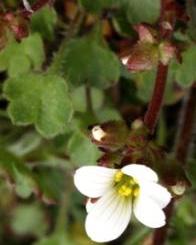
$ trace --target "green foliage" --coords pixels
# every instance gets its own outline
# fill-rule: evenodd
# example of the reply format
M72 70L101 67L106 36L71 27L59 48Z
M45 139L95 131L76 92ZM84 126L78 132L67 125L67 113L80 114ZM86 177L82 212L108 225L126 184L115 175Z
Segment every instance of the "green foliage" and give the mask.
M172 229L172 231L166 244L167 245L177 245L179 244L186 245L188 240L191 241L189 240L195 239L195 234L194 229L196 224L195 219L196 221L196 211L194 203L191 197L191 194L188 194L183 198L177 202L176 207L176 211L171 221L171 226L175 228L176 229ZM183 228L187 227L187 229Z
M69 140L67 148L67 150L74 165L78 166L91 164L89 165L94 165L97 163L96 162L100 156L100 153L95 145L93 145L88 137L82 132L78 130L74 133L73 134Z
M100 122L113 121L111 120L118 121L122 119L122 118L119 112L117 112L119 111L111 107L103 107L105 108L101 109L97 112L97 116Z
M42 208L37 204L33 203L30 205L22 205L13 210L12 217L11 226L14 232L19 235L24 235L26 234L31 235L35 235L36 237L40 237L44 235L46 233L47 229L47 225Z
M20 157L25 155L29 153L38 148L41 144L41 138L37 133L33 132L29 132L25 134L19 139L15 142L14 142L8 147L9 151L13 153L15 155Z
M190 47L183 52L182 57L182 63L180 64L174 64L174 67L173 67L175 74L175 78L178 83L184 87L189 87L196 79L196 73L195 64L194 62L196 58L196 47L195 45L191 45Z
M0 227L0 244L17 245L96 245L86 234L84 225L86 214L86 199L74 187L73 178L76 168L87 165L96 165L98 158L100 164L109 166L129 163L154 164L153 168L159 173L159 179L163 180L168 190L180 189L187 180L184 176L184 169L190 183L182 197L175 198L175 206L169 226L167 245L180 245L195 244L196 211L195 204L196 172L195 151L183 169L173 156L174 141L181 118L180 107L187 91L196 79L196 71L194 67L196 58L195 33L195 3L187 3L189 20L176 18L176 24L170 38L160 37L159 32L160 0L89 0L67 1L63 0L51 1L32 13L28 18L24 17L22 1L14 0L4 0L0 5L0 82ZM148 48L145 43L138 51L135 45L141 47L136 29L138 23L140 28L140 41L146 35L145 31L152 31L155 41L152 45L159 47L166 43L169 50L174 44L178 61L182 58L181 64L174 59L170 62L164 101L164 109L153 136L148 137L145 127L140 128L142 122L138 118L143 119L154 88L158 59L150 63ZM119 245L136 245L148 242L154 231L132 220L126 234L114 242ZM134 66L148 63L152 66L152 70L131 73L120 60L132 55ZM91 126L99 124L106 133L100 141L95 142L90 130ZM163 58L172 52L161 48ZM28 0L31 6L37 4L37 0ZM168 7L167 17L175 12ZM114 121L126 122L126 130L123 130L123 124ZM152 137L156 138L156 144L152 141ZM156 145L163 145L162 149Z
M85 86L80 86L73 91L71 95L73 102L73 106L75 110L75 111L84 112L87 110L87 102L86 97ZM102 90L92 87L91 86L91 91L92 103L93 109L96 110L100 108L102 106L104 98L104 95Z
M144 102L149 102L153 91L154 82L155 84L156 72L153 70L150 71L147 71L134 74L133 78L135 79L137 88L138 89L137 92L138 98L142 100ZM165 97L164 99L164 103L167 105L175 103L177 101L178 101L180 94L175 92L174 87L174 73L172 69L170 69L169 72L167 80Z
M67 91L67 87L65 82L62 78L55 75L28 74L15 78L11 78L6 81L4 88L4 92L6 97L10 102L8 109L8 112L12 120L12 122L18 125L28 125L33 123L40 134L46 137L52 137L64 131L70 121L72 114L72 105Z
M72 86L73 85L80 85L86 82L93 86L100 88L106 88L112 85L119 80L120 72L120 67L118 59L114 53L109 49L105 48L91 37L86 37L84 38L76 39L69 42L66 47L65 52L63 59L63 69L64 74Z
M31 27L33 32L39 32L43 38L50 41L51 40L54 38L54 33L55 27L57 23L57 15L55 9L51 7L47 6L45 6L45 7L36 12L32 15Z
M153 0L155 1L149 0L123 0L124 7L127 15L127 17L130 22L130 23L135 24L142 22L151 23L151 24L157 21L159 17L160 13L160 0Z
M159 17L160 13L160 0L153 0L155 1L147 0L96 0L92 1L88 0L80 0L81 3L84 8L93 13L99 13L104 10L102 9L110 8L119 9L119 12L123 9L130 23L135 24L142 22L150 23L151 24L157 21Z
M196 162L193 158L191 161L189 161L188 165L186 171L187 169L187 175L191 183L193 188L195 189L196 187L196 168L195 166Z
M36 186L36 183L34 177L29 168L21 161L16 157L4 149L0 148L0 172L12 182L15 184L15 189L18 195L24 198L25 198L29 197L32 193Z
M80 0L81 3L84 8L91 12L95 13L99 13L105 8L117 6L120 2L120 0L93 0L95 1L87 0Z
M38 242L34 243L34 245L66 245L64 244L74 245L71 240L70 240L66 234L61 232L62 233L57 233L49 237L44 238Z
M50 204L53 203L58 202L61 200L61 196L64 189L65 181L64 176L65 172L57 168L43 167L39 167L41 168L36 169L36 180L38 184L40 192L42 193L41 197L43 201Z
M39 70L45 58L42 39L41 39L40 35L35 33L26 38L20 43L14 42L10 42L0 53L0 71L7 71L9 76L12 77L16 77L22 74L29 72L31 68L37 70Z

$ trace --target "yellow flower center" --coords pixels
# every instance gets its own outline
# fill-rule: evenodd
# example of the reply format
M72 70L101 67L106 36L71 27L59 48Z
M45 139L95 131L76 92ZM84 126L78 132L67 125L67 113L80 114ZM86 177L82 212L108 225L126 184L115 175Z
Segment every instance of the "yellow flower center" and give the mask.
M117 191L117 192L120 196L136 198L139 194L139 190L140 191L139 185L135 179L133 177L126 175L119 170L115 175L114 178L114 185Z

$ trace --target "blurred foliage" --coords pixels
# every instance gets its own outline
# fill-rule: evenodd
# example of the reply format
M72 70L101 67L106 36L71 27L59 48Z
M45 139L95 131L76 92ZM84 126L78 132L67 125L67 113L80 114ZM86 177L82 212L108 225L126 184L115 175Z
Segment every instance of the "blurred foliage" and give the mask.
M89 128L93 125L114 120L120 121L124 119L129 127L134 119L143 117L143 113L151 97L155 78L155 68L149 71L131 73L122 65L121 58L127 58L134 42L138 39L134 24L144 23L156 29L160 11L160 0L57 0L53 6L47 5L32 14L28 22L28 35L20 40L16 40L10 27L4 24L3 13L9 12L20 15L23 6L22 1L12 0L5 0L0 3L0 55L0 192L0 244L13 245L93 245L84 231L85 207L85 200L74 188L72 178L74 171L77 167L90 164L95 165L101 154L97 147L91 142ZM171 153L172 145L178 123L176 119L179 114L180 105L186 91L196 79L195 63L196 59L196 49L194 41L195 23L195 7L188 6L188 12L193 16L187 26L179 20L173 40L180 53L170 62L168 80L164 103L164 111L158 126L157 135L157 142L164 145ZM175 214L172 220L167 245L189 245L196 243L195 231L196 227L195 189L196 185L196 163L193 158L186 167L187 175L192 185L181 199L177 201ZM123 237L111 244L135 245L146 244L150 241L153 230L142 227L133 221ZM29 4L34 4L37 0L31 0ZM20 23L26 25L26 18ZM186 11L182 1L178 1ZM13 30L21 31L19 27Z

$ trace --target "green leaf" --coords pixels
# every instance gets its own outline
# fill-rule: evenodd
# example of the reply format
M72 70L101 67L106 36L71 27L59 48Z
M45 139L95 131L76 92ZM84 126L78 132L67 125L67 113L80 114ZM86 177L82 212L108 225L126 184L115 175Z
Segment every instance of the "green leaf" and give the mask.
M186 173L188 177L188 179L189 179L191 183L193 188L196 188L196 160L191 160L188 164L187 166Z
M100 153L97 148L84 133L78 130L79 131L74 132L70 139L68 143L67 150L71 159L72 162L78 166L89 164L91 165L96 164L96 162L100 156Z
M61 197L64 189L65 183L65 174L63 170L61 169L47 167L43 167L43 166L36 169L36 179L39 186L39 188L42 194L42 200L50 204L61 200Z
M85 112L87 109L87 103L86 99L85 86L81 86L77 88L76 88L71 95L72 96L73 106L75 110L81 112ZM103 91L102 91L99 89L92 87L91 90L92 105L94 110L96 110L100 108L102 106L104 97Z
M22 49L25 54L30 60L34 69L39 69L41 66L45 58L43 43L43 42L39 34L37 33L35 33L24 39L23 40L21 44L22 48Z
M133 77L135 80L136 81L138 90L137 89L137 94L139 98L140 99L144 102L146 103L150 101L152 94L156 77L156 72L153 70L149 71L147 71L134 74ZM175 91L174 82L173 84L174 78L174 71L171 69L169 69L169 71L167 79L166 89L164 99L164 104L165 104L169 105L174 103L179 100L180 97L181 99L181 95L182 95L180 91Z
M160 13L160 0L123 0L124 7L127 15L127 17L130 22L130 23L135 24L143 22L149 23L151 24L157 21L159 17Z
M55 9L49 6L46 6L37 11L32 15L31 22L31 28L33 32L39 32L45 40L52 40L54 36L54 32L57 21L57 15Z
M36 186L34 177L32 175L31 171L17 158L9 152L3 149L0 149L0 171L4 176L9 177L10 180L15 183L15 189L18 195L24 198L25 198L29 197L32 193Z
M43 44L42 40L39 35L40 34L33 34L28 37L23 39L21 43L18 43L14 41L9 43L0 53L0 71L8 71L8 75L11 77L15 77L28 72L31 68L36 70L40 69L43 62L45 58Z
M101 88L106 88L112 85L119 80L120 73L120 65L119 61L117 57L113 52L97 43L96 41L89 37L87 38L83 38L77 39L70 41L65 50L63 61L63 72L66 77L71 84L76 85L80 85L87 81L93 86Z
M43 236L46 232L47 228L46 218L41 207L36 204L33 204L29 205L21 205L15 208L12 215L11 226L15 233L19 235L34 235L38 237L39 237Z
M23 156L31 152L37 148L41 145L41 139L40 135L39 135L35 132L30 132L28 133L23 135L20 139L13 143L8 147L9 151L13 153L14 155L19 156Z
M31 67L31 63L29 59L26 55L19 55L21 56L17 55L19 56L13 56L9 63L8 69L8 73L10 77L15 77L28 72L29 71Z
M140 72L135 74L134 77L137 83L137 89L138 87L137 94L139 98L140 99L145 102L148 102L152 94L153 89L154 85L155 78L156 76L154 71L147 71L143 72Z
M82 5L86 10L94 13L98 13L102 11L105 8L113 7L118 5L120 2L120 0L92 0L94 1L90 0L80 0L80 1Z
M120 111L118 111L115 109L111 107L105 107L103 108L97 112L97 116L99 120L99 122L104 123L102 122L113 121L117 121L122 120L122 118L119 112Z
M67 234L60 232L62 233L56 233L48 237L46 237L35 243L33 244L36 245L64 245L68 244L70 245L74 245L74 244L70 239Z
M174 66L173 68L175 73L175 77L177 82L184 87L188 87L191 86L196 79L196 71L195 67L196 53L196 46L194 45L192 45L182 53L182 64L174 64Z
M124 11L118 11L120 12L113 17L115 18L112 18L112 23L114 27L116 32L122 36L129 37L135 35L134 31L131 27L129 21L127 19L126 14L125 16Z
M66 127L70 121L72 114L72 104L69 97L65 81L60 77L53 75L27 74L16 78L12 78L7 80L4 86L4 91L5 95L10 102L8 108L8 112L11 119L14 124L19 125L25 125L34 124L39 133L43 136L48 138L53 137L58 134L63 133Z

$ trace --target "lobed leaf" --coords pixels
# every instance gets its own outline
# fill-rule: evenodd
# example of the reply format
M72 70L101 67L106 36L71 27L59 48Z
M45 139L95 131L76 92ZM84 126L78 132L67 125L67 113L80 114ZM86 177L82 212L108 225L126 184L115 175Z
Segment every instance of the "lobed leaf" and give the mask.
M82 38L73 40L68 43L65 52L63 60L63 72L66 77L71 84L76 86L81 85L86 82L87 82L93 86L100 88L106 88L112 85L119 80L120 73L120 65L119 61L117 57L113 52L108 49L103 47L99 43L92 39L88 37L89 38Z
M47 138L53 137L58 134L63 133L71 118L73 113L72 106L64 79L58 76L54 75L27 74L20 77L12 78L7 80L4 86L4 92L6 97L10 102L8 108L8 112L11 119L14 124L19 125L25 125L34 124L38 132L43 136Z

